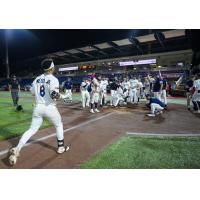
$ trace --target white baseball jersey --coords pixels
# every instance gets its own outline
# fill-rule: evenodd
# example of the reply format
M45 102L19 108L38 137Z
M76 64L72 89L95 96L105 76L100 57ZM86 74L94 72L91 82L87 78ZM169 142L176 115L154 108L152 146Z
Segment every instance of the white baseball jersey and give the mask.
M137 87L138 81L137 79L133 80L135 79L131 79L129 80L130 84L130 87L133 89Z
M108 85L108 81L106 80L101 80L100 83L100 87L102 91L106 91Z
M58 79L54 76L50 74L47 75L43 74L39 76L33 81L31 91L34 96L35 94L35 98L36 104L43 104L47 105L51 104L55 104L55 102L51 97L50 95L52 92L53 91L59 92L59 83Z
M144 86L146 90L150 90L150 82L149 81L145 81L144 84Z
M142 88L143 86L143 84L140 80L138 83L138 89Z
M98 92L96 93L100 92L100 84L96 78L94 78L92 82L92 92Z
M194 84L195 90L200 90L200 79L198 79L194 81Z
M126 81L121 83L123 84L122 85L123 89L125 89L129 90L130 86L130 82Z
M81 84L81 91L87 91L87 90L89 86L89 82L87 82L83 81Z

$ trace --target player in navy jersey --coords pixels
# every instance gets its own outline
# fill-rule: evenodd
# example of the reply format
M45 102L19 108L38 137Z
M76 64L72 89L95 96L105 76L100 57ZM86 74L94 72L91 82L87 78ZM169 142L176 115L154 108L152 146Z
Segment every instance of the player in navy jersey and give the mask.
M68 102L72 102L72 94L73 84L71 80L72 79L68 77L67 81L65 81L63 87L65 94L65 96L64 101L66 102L70 101Z

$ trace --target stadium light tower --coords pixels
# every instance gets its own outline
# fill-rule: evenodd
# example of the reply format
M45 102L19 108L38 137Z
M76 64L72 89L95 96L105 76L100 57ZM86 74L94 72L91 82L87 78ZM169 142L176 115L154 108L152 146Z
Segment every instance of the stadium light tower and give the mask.
M5 34L4 32L5 36L5 57L6 71L6 77L9 78L10 78L10 71L9 62L8 47L8 32L7 34L8 30L5 30Z

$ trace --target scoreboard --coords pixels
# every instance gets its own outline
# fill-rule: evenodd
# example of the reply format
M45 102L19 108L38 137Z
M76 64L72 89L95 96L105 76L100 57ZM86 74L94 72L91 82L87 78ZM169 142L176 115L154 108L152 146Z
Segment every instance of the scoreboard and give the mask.
M89 65L82 65L84 66L80 66L80 69L84 70L89 69L95 69L96 67L92 65L93 66Z

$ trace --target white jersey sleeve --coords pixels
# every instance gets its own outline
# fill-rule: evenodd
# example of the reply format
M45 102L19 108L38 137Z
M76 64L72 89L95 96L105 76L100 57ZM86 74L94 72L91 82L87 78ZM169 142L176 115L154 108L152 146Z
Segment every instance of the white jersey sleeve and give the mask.
M88 83L84 82L82 82L81 85L81 91L87 91L88 85Z

